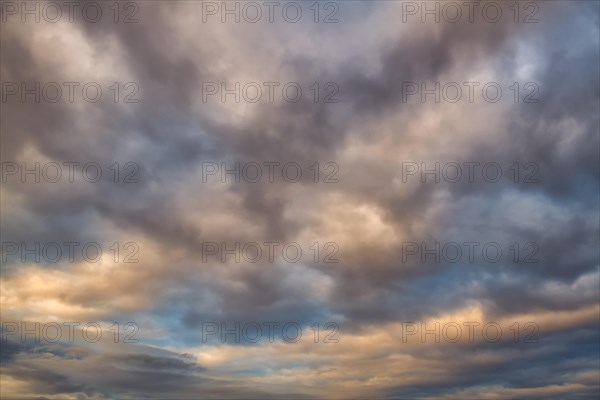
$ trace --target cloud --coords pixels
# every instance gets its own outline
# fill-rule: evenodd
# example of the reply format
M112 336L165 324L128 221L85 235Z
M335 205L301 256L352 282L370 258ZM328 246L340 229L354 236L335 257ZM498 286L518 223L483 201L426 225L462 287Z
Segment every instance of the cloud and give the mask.
M104 90L100 102L85 101L78 86L74 101L38 102L13 96L2 103L2 161L19 169L2 181L2 242L34 247L36 243L95 242L104 250L98 262L90 262L81 254L54 262L2 252L2 321L98 321L103 324L136 322L140 329L140 345L7 342L2 344L3 395L12 397L147 398L181 397L226 398L356 398L527 398L588 397L597 392L599 189L599 11L597 3L536 2L538 23L515 23L513 10L506 7L500 23L489 23L477 13L475 22L421 22L420 15L402 23L403 2L319 3L321 18L337 8L338 24L313 23L314 11L304 4L302 21L220 23L218 17L202 24L202 2L140 2L137 23L98 22L21 23L14 15L1 25L2 82L41 82L95 82ZM499 343L399 343L404 322L464 321L501 322L507 336ZM202 342L203 322L246 323L297 322L305 334L300 342L272 341ZM504 252L500 262L436 259L431 255L403 261L406 243L427 243L497 242ZM272 260L204 259L207 242L227 245L273 242L300 244L304 258L294 263L279 254ZM420 168L473 162L500 165L503 175L492 183L478 166L472 182L465 167L460 182L433 181L432 174L405 176L407 162ZM203 97L206 82L234 84L277 82L274 101L234 101L234 95ZM406 96L407 82L427 85L476 82L475 101L437 101L434 94ZM510 327L516 321L539 323L540 343L510 343ZM339 343L313 342L314 325L339 324ZM235 177L235 165L262 164L262 178L257 183ZM496 82L504 90L500 102L487 102L480 91L486 82ZM43 177L42 165L62 164L62 179L54 184ZM303 89L298 102L284 101L281 88L292 81ZM298 163L303 175L294 183L280 173L285 163ZM83 168L93 161L103 170L99 182L91 182ZM20 171L40 163L41 183ZM136 263L125 263L128 242L137 245ZM206 177L206 163L231 170ZM537 263L521 262L533 247ZM272 181L265 163L278 163ZM68 162L78 162L69 181ZM532 92L539 103L523 103ZM124 181L132 170L137 183ZM139 102L122 102L128 94ZM323 262L328 254L339 262ZM338 102L323 102L328 94Z

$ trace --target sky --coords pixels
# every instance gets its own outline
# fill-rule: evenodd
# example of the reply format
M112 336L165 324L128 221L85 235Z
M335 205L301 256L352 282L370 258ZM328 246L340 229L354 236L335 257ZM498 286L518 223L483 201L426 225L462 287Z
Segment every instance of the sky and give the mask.
M600 395L600 4L596 1L418 1L232 1L16 2L0 1L1 160L0 397L8 399L437 399L590 399Z

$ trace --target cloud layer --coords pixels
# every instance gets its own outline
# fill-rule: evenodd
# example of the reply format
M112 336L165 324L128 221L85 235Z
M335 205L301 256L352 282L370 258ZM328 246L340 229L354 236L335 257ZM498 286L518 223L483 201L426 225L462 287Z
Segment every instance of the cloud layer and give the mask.
M77 8L71 23L65 11L58 22L36 21L3 3L1 31L2 157L2 396L13 398L364 398L591 398L599 391L599 200L600 14L598 2L519 2L518 16L507 2L481 2L469 22L467 7L456 23L447 4L428 2L441 18L423 12L420 2L341 2L307 3L281 3L271 11L260 2L261 19L253 23L249 2L227 3L241 15L222 13L226 3L146 1L121 4L118 15L104 3L100 20L91 24ZM22 336L23 324L101 323L103 335L99 342L82 341L81 325L74 330L74 340L35 340L41 333ZM129 332L113 330L134 323L137 342L123 341ZM246 330L250 323L263 327L260 341ZM46 101L55 94L51 81L63 89L60 101ZM97 86L103 90L99 101L89 101ZM302 329L296 342L294 328L283 329L290 322ZM38 81L40 101L22 88L34 90ZM264 324L275 323L272 341ZM220 336L240 323L241 332ZM61 166L61 179L53 179L55 165ZM495 5L503 14L490 23ZM461 338L452 339L455 325L461 328ZM72 102L66 82L75 82ZM70 260L68 243L78 242ZM463 96L454 103L456 87Z

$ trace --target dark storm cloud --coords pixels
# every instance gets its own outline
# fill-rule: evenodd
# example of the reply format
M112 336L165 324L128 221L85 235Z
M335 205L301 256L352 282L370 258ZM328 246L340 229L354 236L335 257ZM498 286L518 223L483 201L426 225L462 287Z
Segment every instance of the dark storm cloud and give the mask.
M62 351L53 346L9 341L2 343L10 348L18 348L10 363L3 361L2 368L5 375L28 383L32 393L44 393L49 396L57 394L83 396L82 398L161 398L167 397L193 398L201 394L205 398L218 398L235 396L237 398L277 398L275 394L240 385L233 385L229 382L205 379L200 375L206 370L197 364L192 357L153 348L140 346L131 346L127 349L114 348L125 352L99 352L90 348L68 345ZM299 398L312 398L300 393ZM64 363L59 360L69 361Z
M11 358L2 362L3 372L9 376L29 382L34 392L50 394L84 394L90 397L106 397L111 398L125 395L136 397L160 396L166 394L178 393L180 389L187 390L193 386L198 388L204 381L200 375L205 370L189 357L147 347L131 346L127 349L116 347L112 351L126 351L126 353L111 352L109 347L107 353L101 353L91 348L69 344L60 345L37 344L30 341L20 343L13 340L3 341L2 345L11 351ZM80 375L78 379L71 376L76 370ZM67 361L62 367L59 359Z
M506 398L519 398L523 396L518 390L552 386L567 381L580 381L583 387L572 393L576 398L585 398L597 392L596 382L589 380L582 381L575 375L598 367L598 359L593 355L598 353L598 342L597 323L587 327L575 328L569 333L542 336L540 346L529 343L508 343L505 347L489 344L456 346L445 351L445 356L448 361L446 366L442 365L438 366L444 373L436 376L435 381L416 385L401 385L384 393L392 398L417 397L445 398L454 395L461 396L461 391L471 387L480 387L485 394L487 388L495 386L515 390L514 394L506 396ZM416 351L411 355L422 360L438 361L439 355L433 351L429 351L425 348ZM485 365L477 360L477 355L483 356L489 352L497 355L494 360L488 360ZM555 398L543 392L536 395L526 394L532 398Z
M197 255L201 241L216 237L198 227L186 227L181 216L168 201L173 177L185 177L211 146L210 157L231 155L237 160L291 160L335 158L337 150L343 146L353 121L399 112L402 116L404 106L400 101L402 82L435 80L461 66L465 58L473 64L488 62L514 68L510 63L522 34L542 40L542 57L551 59L541 78L544 94L542 105L528 108L530 115L515 115L514 136L534 135L536 145L491 149L475 142L470 157L499 160L509 159L516 151L521 158L540 163L552 179L543 179L541 187L553 196L571 182L597 183L597 161L591 143L597 142L597 120L590 111L598 104L595 54L587 42L573 49L574 43L554 40L576 25L587 26L598 21L584 13L589 6L579 8L565 19L560 5L544 5L545 17L552 18L550 30L507 23L476 25L466 23L441 25L428 32L419 23L410 27L425 33L401 38L381 55L382 69L374 78L368 78L344 65L334 74L342 89L342 104L312 104L307 98L298 104L261 105L243 125L212 122L208 117L200 123L200 113L190 108L201 80L214 78L209 66L216 60L207 56L205 64L198 64L187 54L165 55L165 51L176 38L169 32L175 22L178 6L161 3L144 6L144 23L130 25L84 24L79 28L98 54L106 50L108 39L114 39L122 47L123 61L142 90L139 104L116 107L110 104L86 105L97 126L76 129L83 117L69 105L9 104L4 132L19 128L23 135L9 135L3 146L12 157L26 143L33 143L38 150L51 157L109 160L118 141L129 138L143 144L142 151L130 153L142 165L143 178L137 187L136 202L125 202L133 193L134 187L98 185L78 196L65 192L31 199L27 209L35 215L58 214L58 219L80 219L82 228L92 211L124 228L143 231L163 244L182 246ZM284 215L292 200L284 185L242 184L231 187L232 192L241 198L244 213L264 227L265 236L286 240L302 229L302 223L285 219ZM353 188L349 182L335 188L344 193L365 198L379 205L390 218L407 226L436 201L434 189L418 188L409 198L376 190L363 193L366 181ZM379 290L396 279L405 280L433 271L427 267L404 274L393 268L394 258L376 260L370 254L357 265L368 263L370 271L344 272L338 284L340 293L351 287ZM7 52L19 56L2 64L11 80L30 80L59 73L30 62L25 70L16 67L32 56L27 43L13 34L8 26L3 45ZM544 136L534 133L565 118L570 116L585 125L585 136L573 147L584 157L560 159L560 164L550 154L557 151L557 134ZM300 79L307 70L316 76L321 75L317 61L303 56L283 61L291 67L294 79ZM543 247L552 250L557 243L571 242L573 249L593 228L578 229L578 223L560 238L548 238ZM542 271L563 271L572 279L594 267L590 262L596 255L592 252L575 267L561 263ZM32 230L8 218L9 236L20 242ZM481 192L480 186L451 187L454 199ZM64 238L82 235L78 224L62 223ZM100 136L108 131L108 139L91 148L85 140L72 138ZM56 235L56 226L62 226L54 219L41 233L41 240ZM146 187L151 183L161 185L165 190L149 192ZM574 65L572 57L564 56L568 49L581 60ZM581 93L570 101L561 101L570 93ZM465 216L454 213L453 224ZM495 185L490 191L502 190L501 185ZM33 111L38 118L28 118Z

